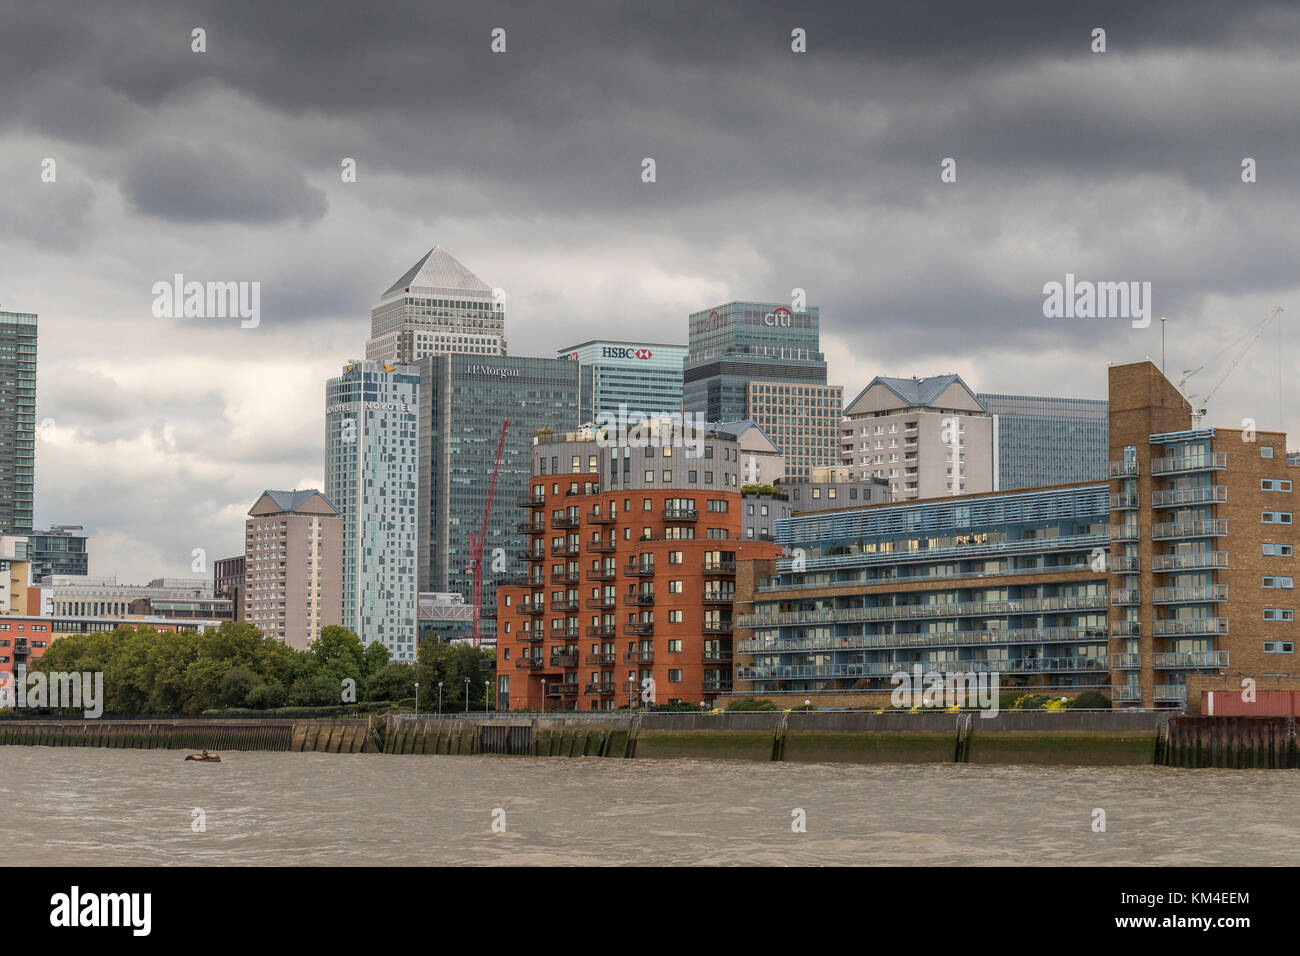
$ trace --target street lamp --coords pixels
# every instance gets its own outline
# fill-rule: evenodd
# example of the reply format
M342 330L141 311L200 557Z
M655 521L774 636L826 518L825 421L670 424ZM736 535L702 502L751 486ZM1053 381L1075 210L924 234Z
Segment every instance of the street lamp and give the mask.
M542 713L545 714L546 696L546 679L542 678L541 682L542 692L541 698L542 708Z
M438 715L441 716L442 698L442 694L443 682L439 680L438 685L439 696L438 709Z
M490 680L485 678L485 698L484 707L485 717L488 713L488 701L490 685Z
M415 693L415 712L418 717L419 710L419 683L418 681L414 683Z
M465 713L468 714L469 696L470 679L465 677Z

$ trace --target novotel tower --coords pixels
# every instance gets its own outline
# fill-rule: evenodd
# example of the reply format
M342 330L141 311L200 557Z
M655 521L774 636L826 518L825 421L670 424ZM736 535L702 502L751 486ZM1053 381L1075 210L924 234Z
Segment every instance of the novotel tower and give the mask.
M418 492L420 457L418 420L420 380L417 367L355 360L326 385L326 495L343 518L343 624L359 635L366 644L379 641L387 647L393 660L414 661L417 648L417 555L420 507Z
M747 402L748 384L754 382L826 385L827 366L819 344L819 309L810 305L799 312L784 304L747 302L732 302L689 315L689 345L684 367L684 411L703 414L707 421L739 421L751 417Z
M623 406L629 413L636 412L649 416L682 412L683 365L687 352L687 346L658 343L603 340L594 340L560 349L558 357L577 362L581 368L580 420L594 423L602 413L616 417Z
M421 377L419 436L421 450L419 562L421 592L457 592L472 600L467 534L480 531L502 422L509 421L485 540L482 597L485 615L495 615L495 586L504 579L526 573L528 563L517 554L526 542L515 530L521 519L517 500L529 493L533 439L540 428L560 433L573 431L579 423L579 363L557 358L444 354L429 356L416 363ZM493 623L489 618L483 630L491 635Z

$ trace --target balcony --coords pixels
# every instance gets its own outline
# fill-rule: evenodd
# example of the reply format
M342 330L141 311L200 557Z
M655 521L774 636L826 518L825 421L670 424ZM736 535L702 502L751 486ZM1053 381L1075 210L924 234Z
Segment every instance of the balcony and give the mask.
M727 560L713 561L705 560L703 568L703 573L710 575L734 575L736 571L736 562L733 560Z
M1141 655L1137 653L1112 653L1110 656L1110 669L1115 670L1123 670L1140 669L1141 665Z
M1139 621L1109 621L1109 637L1136 637L1141 635L1141 625Z
M1109 534L1110 540L1114 542L1138 541L1140 537L1140 528L1136 525L1111 525Z
M568 653L554 654L550 655L550 666L553 668L572 668L578 666L579 654L575 651Z
M575 680L574 682L555 683L547 685L547 696L553 697L570 696L577 696L579 685Z
M972 616L995 616L1093 610L1103 610L1108 606L1107 595L1103 593L1077 596L923 604L915 603L865 607L852 607L829 610L800 610L784 612L769 612L741 615L738 626L749 628L788 624L797 625L967 617Z
M1152 655L1153 667L1157 669L1180 669L1225 668L1229 666L1229 653L1226 649L1202 652L1170 652L1156 653Z
M525 562L544 560L546 556L544 551L539 550L533 551L526 549L520 549L515 552L515 557L519 560Z
M1189 455L1181 455L1151 459L1151 472L1152 476L1226 469L1226 453L1200 453Z
M544 507L546 502L545 496L526 495L517 499L517 506L525 508Z
M521 632L517 638L520 643L533 644L539 644L545 641L545 637L541 627L535 630L525 631Z
M551 611L556 612L561 612L576 611L580 609L580 601L576 598L567 599L552 600L550 604Z
M544 602L540 601L536 603L523 602L520 607L520 613L528 615L541 615L546 613Z
M1228 600L1228 589L1226 585L1216 585L1210 585L1183 587L1164 587L1152 589L1152 604L1199 603L1216 603Z
M1111 687L1111 695L1112 702L1141 702L1142 698L1141 689L1141 685L1116 685Z
M585 684L585 692L588 694L613 695L617 693L616 684L612 682L593 682Z
M1152 572L1179 571L1183 570L1228 568L1228 557L1227 552L1209 551L1184 554L1178 554L1152 555Z
M612 609L616 607L617 603L617 599L616 595L607 595L598 597L590 597L585 600L585 605L587 609L597 610L604 609Z
M1203 504L1223 503L1227 501L1227 490L1225 486L1216 485L1197 488L1174 490L1157 490L1152 492L1152 506L1156 508Z
M628 563L623 570L625 574L633 576L653 576L655 573L655 568L653 564Z
M626 652L623 656L624 663L652 663L654 659L654 651L644 649Z
M1112 589L1110 601L1111 605L1137 605L1141 603L1141 594L1140 589L1132 588L1134 589Z
M701 598L702 603L709 605L726 605L734 603L735 597L735 591L706 591Z
M552 529L561 530L574 529L580 526L581 520L579 516L575 515L567 516L552 517L551 522Z
M625 635L646 636L652 635L654 631L654 626L653 622L636 622L638 623L625 624L623 630Z
M576 569L567 571L552 571L550 577L551 582L556 584L579 583L580 577L579 573Z
M716 678L705 678L702 683L702 689L706 692L711 692L715 693L722 692L730 692L733 688L732 681Z
M705 621L702 627L702 633L707 634L731 634L733 631L733 622L729 621Z
M1139 474L1138 462L1134 461L1130 462L1120 461L1120 462L1109 462L1109 477L1111 478L1135 476Z
M1229 633L1229 621L1225 618L1208 617L1206 618L1157 620L1153 622L1153 636L1158 637L1192 636L1203 635L1225 635Z
M713 651L705 649L702 654L702 661L705 665L716 664L727 664L731 663L733 659L733 653L729 650L723 650Z
M615 514L603 514L593 509L587 513L587 519L589 523L606 525L616 523L617 519Z
M1154 700L1158 702L1180 702L1185 703L1187 699L1187 690L1186 685L1166 684L1159 684L1154 686Z
M552 627L549 632L550 639L555 640L566 640L570 641L577 640L580 636L580 629L576 626L562 626L560 627Z
M587 546L588 552L600 554L615 553L617 549L616 543L599 540L593 540L588 542Z
M626 603L643 606L652 606L655 602L655 597L653 593L634 593L626 595Z
M1223 536L1227 534L1227 519L1197 519L1193 520L1155 523L1151 527L1151 540L1164 540Z
M617 574L616 568L609 568L590 569L586 573L587 580L596 581L611 581L615 579Z
M536 534L545 533L546 529L544 524L529 522L521 522L516 524L516 532L523 534Z
M1135 510L1139 508L1139 495L1135 492L1125 492L1117 494L1111 494L1110 499L1110 510Z
M532 670L541 669L544 665L544 660L539 657L529 657L525 658L521 658L516 661L516 669L525 670Z
M1136 556L1114 555L1109 558L1109 570L1114 573L1135 573L1140 571L1140 558Z
M551 545L551 554L554 556L578 556L580 545L576 542L564 542Z
M585 663L589 665L604 666L610 666L617 662L615 652L606 652L604 653L595 653L587 654L585 658Z
M662 513L662 520L669 522L692 522L698 520L698 511L694 509L670 508L665 508Z

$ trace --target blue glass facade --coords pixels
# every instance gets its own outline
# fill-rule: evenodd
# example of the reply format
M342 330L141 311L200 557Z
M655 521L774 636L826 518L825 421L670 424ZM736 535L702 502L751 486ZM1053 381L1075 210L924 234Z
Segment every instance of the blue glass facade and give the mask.
M686 346L601 340L588 342L560 350L560 357L576 361L582 366L582 383L579 415L582 422L594 422L602 414L618 416L621 404L628 411L650 416L680 412L682 408L682 384L683 364L687 351Z
M1109 454L1109 405L1107 401L1051 397L981 394L976 396L994 418L994 489L1001 490L1040 487L1049 485L1106 480Z
M1034 493L958 497L951 500L800 515L778 521L777 542L797 551L777 562L777 573L756 587L753 613L740 617L739 625L753 632L739 642L736 678L753 692L889 690L889 676L917 665L944 673L975 671L1000 673L1002 687L1073 689L1108 686L1106 551L1109 539L1109 487L1105 483Z

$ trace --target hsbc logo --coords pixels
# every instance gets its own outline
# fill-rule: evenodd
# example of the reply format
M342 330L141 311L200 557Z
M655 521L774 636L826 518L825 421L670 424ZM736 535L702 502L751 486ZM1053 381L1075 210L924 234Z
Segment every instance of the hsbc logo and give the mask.
M602 357L607 358L632 358L643 360L651 358L653 353L650 349L644 348L602 347Z

